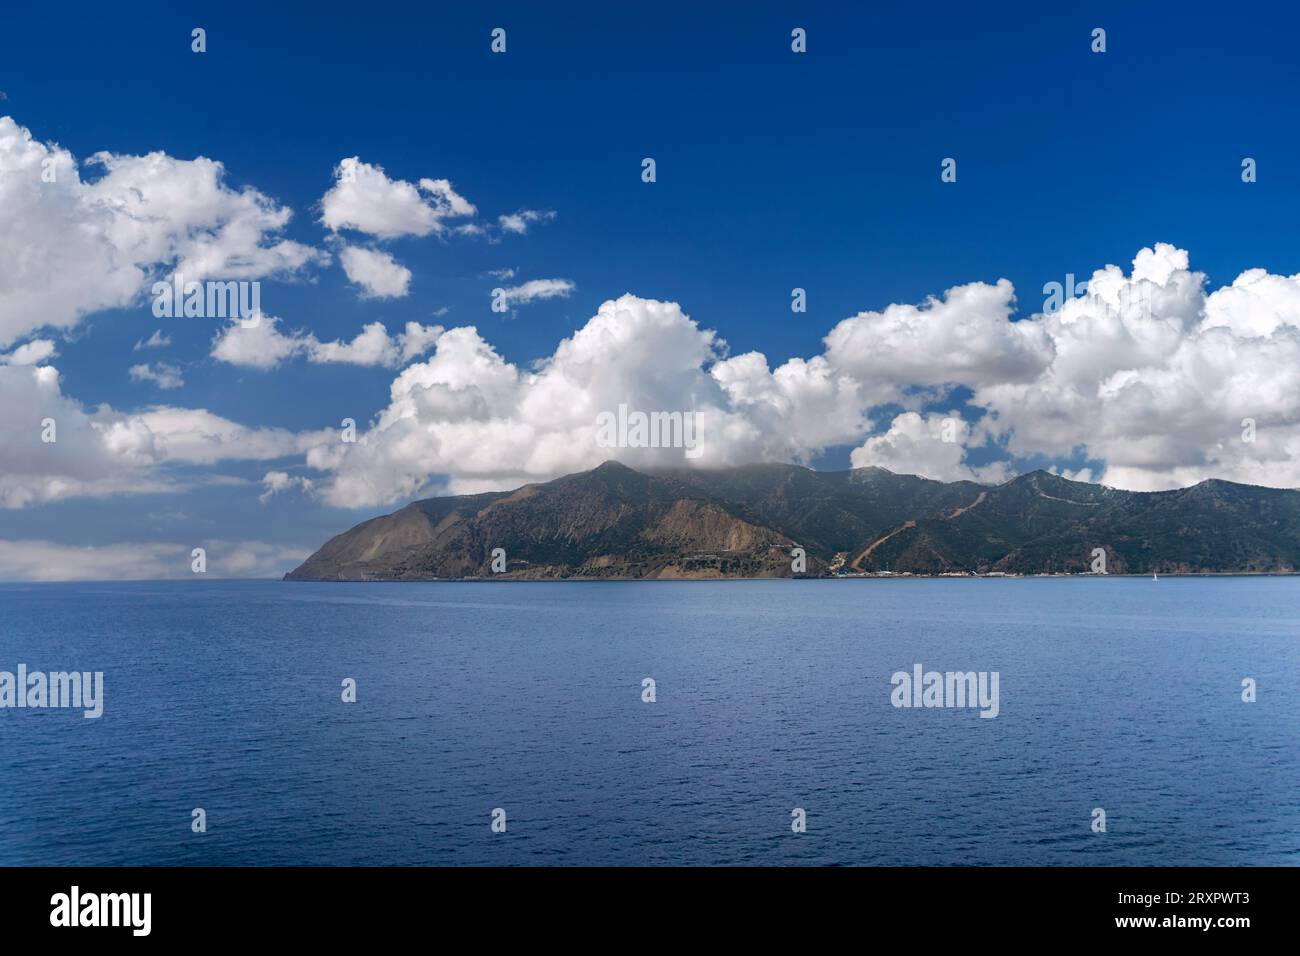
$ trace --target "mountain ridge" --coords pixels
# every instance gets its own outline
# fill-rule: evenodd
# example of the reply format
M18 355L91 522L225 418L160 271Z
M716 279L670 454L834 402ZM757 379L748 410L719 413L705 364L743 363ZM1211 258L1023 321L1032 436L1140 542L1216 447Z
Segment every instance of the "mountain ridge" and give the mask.
M851 574L1023 574L1090 573L1096 548L1104 548L1108 573L1294 573L1300 566L1300 490L1273 489L1213 479L1172 491L1131 492L1069 479L1038 469L993 486L969 481L944 482L874 467L824 473L789 464L756 464L728 468L637 470L609 460L594 469L507 491L419 500L336 535L287 576L290 581L385 581L467 579L658 579L756 577L824 577ZM803 549L803 570L793 569L795 548Z

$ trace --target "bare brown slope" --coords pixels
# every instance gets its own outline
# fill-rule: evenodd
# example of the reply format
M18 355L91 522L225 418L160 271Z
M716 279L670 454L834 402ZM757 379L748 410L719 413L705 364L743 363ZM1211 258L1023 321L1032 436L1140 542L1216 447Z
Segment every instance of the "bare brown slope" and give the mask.
M591 471L505 493L417 502L389 516L368 521L335 538L286 577L291 580L422 580L490 575L494 548L504 549L508 578L592 577L597 578L779 576L790 574L792 539L742 514L738 509L668 477L648 476L611 462ZM814 558L808 570L821 568Z

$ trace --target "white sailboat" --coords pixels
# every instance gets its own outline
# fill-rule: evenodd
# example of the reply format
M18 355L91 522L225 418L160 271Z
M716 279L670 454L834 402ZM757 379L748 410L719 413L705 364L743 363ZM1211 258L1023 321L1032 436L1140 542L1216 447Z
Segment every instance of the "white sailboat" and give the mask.
M1158 575L1157 573L1153 571L1153 581L1158 581Z

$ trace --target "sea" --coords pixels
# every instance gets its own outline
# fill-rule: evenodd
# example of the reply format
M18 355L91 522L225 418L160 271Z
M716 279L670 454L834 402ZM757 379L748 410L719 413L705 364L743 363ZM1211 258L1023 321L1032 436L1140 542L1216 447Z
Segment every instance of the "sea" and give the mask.
M647 582L326 584L259 581L0 584L0 671L102 673L101 717L73 707L0 707L0 865L838 865L1295 865L1300 863L1300 577L1080 577ZM895 675L915 675L919 672L997 674L997 715L944 693L936 706L916 706Z

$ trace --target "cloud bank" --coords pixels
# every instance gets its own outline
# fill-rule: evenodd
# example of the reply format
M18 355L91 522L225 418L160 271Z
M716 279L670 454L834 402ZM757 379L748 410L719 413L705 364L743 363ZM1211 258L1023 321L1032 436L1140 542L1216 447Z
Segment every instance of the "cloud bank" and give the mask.
M7 410L0 420L0 508L19 508L74 497L100 497L179 490L166 467L172 465L211 466L224 461L269 460L300 454L323 440L323 433L294 433L283 429L246 427L202 409L152 406L138 413L124 414L104 405L90 411L63 392L58 371L50 366L0 366L0 406Z
M1139 251L1128 270L1110 264L1093 273L1084 292L1051 309L1016 319L1016 292L1008 282L960 284L919 304L897 304L847 317L827 332L820 353L772 364L760 351L731 355L724 340L675 304L628 294L607 301L551 354L522 366L506 360L476 328L408 325L397 335L372 322L352 339L323 342L307 332L284 332L273 316L248 329L235 321L218 333L211 351L217 361L265 370L296 357L315 364L348 363L395 370L387 405L368 418L359 409L356 442L345 441L337 426L306 433L241 426L205 410L155 406L131 415L103 407L89 411L63 393L48 340L33 341L0 358L0 402L13 412L0 423L0 506L14 508L70 497L173 489L168 464L281 459L306 475L273 470L262 480L263 501L297 488L330 505L357 508L392 504L416 495L507 488L588 468L612 457L635 467L704 467L760 461L812 462L829 449L847 449L853 467L877 466L944 480L999 481L1020 470L1041 465L1122 488L1147 491L1183 486L1211 477L1279 487L1300 487L1300 278L1251 269L1212 293L1184 250L1159 244ZM688 458L681 448L604 447L597 419L622 405L634 410L694 415L701 452ZM41 422L58 421L58 445L41 443ZM162 384L163 367L147 366L137 377Z
M77 547L41 540L0 540L0 580L30 582L59 581L110 581L223 578L278 578L301 563L311 551L256 541L199 540L193 547L205 548L207 569L201 576L192 571L191 546L157 542L112 544L96 547Z
M723 341L674 304L628 295L605 302L583 327L528 370L508 362L472 327L441 332L430 358L405 368L392 384L389 403L353 445L333 441L311 448L306 461L325 476L319 490L329 503L352 507L388 503L431 490L461 492L507 487L582 469L614 457L634 466L706 466L765 460L809 462L831 447L851 445L851 462L942 479L1001 481L1026 461L1095 462L1093 477L1117 487L1148 491L1182 486L1210 477L1284 487L1300 486L1300 279L1251 270L1212 294L1184 251L1161 243L1138 252L1128 273L1113 264L1093 273L1086 292L1055 309L1014 320L1015 292L1008 280L957 286L918 305L898 304L846 318L828 332L820 355L789 359L774 368L758 351L730 357ZM603 448L596 440L596 416L624 404L645 411L695 413L704 452L689 461L677 449ZM942 424L949 417L957 422L956 439L944 440ZM959 388L970 395L964 403L951 404ZM986 463L971 464L978 449Z

